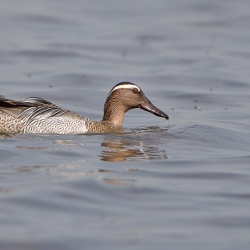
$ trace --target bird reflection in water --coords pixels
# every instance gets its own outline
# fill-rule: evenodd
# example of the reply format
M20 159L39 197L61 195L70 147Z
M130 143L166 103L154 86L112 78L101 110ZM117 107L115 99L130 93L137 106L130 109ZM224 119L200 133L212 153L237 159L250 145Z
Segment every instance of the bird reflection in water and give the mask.
M166 154L165 150L161 150L156 146L152 146L152 140L144 140L144 143L141 139L139 140L134 138L126 137L121 139L121 137L117 138L110 138L110 135L109 138L104 140L101 145L104 149L100 156L100 160L105 161L113 162L136 161L154 160L161 159L166 159L168 158ZM112 185L119 186L132 186L137 185L136 179L132 178L120 178L120 173L123 176L122 172L126 171L139 171L139 169L130 168L125 170L117 169L98 169L102 174L102 178L101 179L105 182ZM133 175L126 175L127 177L130 176L135 176ZM108 175L107 178L103 176ZM112 175L115 178L111 178Z
M117 162L129 161L146 160L144 159L149 160L166 159L168 158L166 154L165 150L161 150L157 147L151 145L153 144L147 145L141 141L136 142L133 140L109 139L105 139L101 145L101 146L106 147L105 148L100 156L100 159L104 161Z

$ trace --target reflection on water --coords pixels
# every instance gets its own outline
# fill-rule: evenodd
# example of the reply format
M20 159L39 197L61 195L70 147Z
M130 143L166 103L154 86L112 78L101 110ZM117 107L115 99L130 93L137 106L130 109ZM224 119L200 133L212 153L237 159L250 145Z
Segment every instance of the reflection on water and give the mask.
M104 161L117 162L127 161L144 160L167 159L167 156L165 150L161 150L158 148L151 145L149 146L145 145L142 140L136 143L119 139L107 139L100 145L104 147L106 147L105 148L100 156L100 159Z
M3 139L7 139L13 137L11 135L5 134L0 134L0 140Z
M129 143L120 140L116 140L112 139L114 140L106 140L100 145L106 148L102 151L102 156L101 154L100 159L104 161L119 162L125 161L129 158L134 157L139 157L144 154L138 149L129 148Z
M130 178L109 178L104 178L101 174L101 180L105 182L106 183L111 184L117 186L134 186L136 183L136 179ZM113 170L107 169L109 170L103 169L99 169L99 173L104 174L105 174L109 175L113 173L114 174L123 174L125 172L138 171L138 169L132 168L134 169L128 168L124 171L125 170Z
M166 139L169 135L167 130L156 127L148 127L146 128L139 128L121 133L113 133L93 135L15 135L1 135L0 139L2 144L0 161L4 167L1 171L0 179L3 181L8 181L8 188L1 187L0 192L2 194L10 190L12 192L16 190L18 186L26 187L32 185L39 185L45 181L50 182L54 177L72 179L92 177L110 185L121 186L137 186L137 180L128 173L134 171L139 171L138 167L132 166L125 169L116 168L116 164L114 169L109 169L110 165L105 165L105 162L119 162L134 161L132 162L166 159L169 159L165 150L166 143ZM102 164L95 170L96 164Z
M17 148L31 150L40 150L44 151L47 150L47 151L51 150L55 150L55 149L48 147L30 147L20 146L16 146Z
M110 184L117 186L131 186L135 185L136 181L137 180L131 179L116 179L118 178L114 179L116 178L112 179L108 178L103 178L102 180L107 183Z
M8 181L8 188L2 187L0 191L2 194L8 190L16 190L18 186L26 187L32 185L39 185L45 181L50 182L54 177L68 179L86 178L86 176L91 176L98 179L102 182L117 186L136 186L138 181L128 173L134 171L139 171L138 167L132 166L121 169L114 165L105 165L105 162L119 162L134 161L132 162L166 159L169 159L165 150L166 142L166 138L169 138L168 130L157 127L136 128L135 130L122 133L116 133L85 135L2 135L0 138L2 145L0 161L4 167L1 171L0 179L4 181ZM96 164L100 166L95 170ZM115 169L110 168L110 166L115 167Z
M73 153L80 149L79 147L101 146L101 151L99 155L99 160L103 161L116 162L130 161L151 160L168 159L167 154L165 150L159 148L159 146L165 143L163 139L168 137L168 129L164 129L154 126L149 127L139 128L133 130L122 133L95 134L91 135L90 134L86 135L64 136L54 139L48 141L54 145L49 147L44 146L42 147L37 145L31 146L18 146L18 148L29 150L52 151L65 151ZM96 161L96 157L99 154L92 154L94 155L89 155L87 160L85 155L81 155L82 159L77 161ZM103 141L99 144L96 144L99 138ZM62 147L55 147L54 144L60 145ZM92 136L93 140L89 140ZM61 152L61 154L65 154L66 153Z
M110 135L105 138L102 143L101 146L106 148L102 150L100 157L101 161L119 162L126 161L151 160L166 159L168 158L165 150L161 150L158 146L162 143L160 141L162 137L167 137L167 129L162 129L156 126L150 126L152 127L138 128L133 130L133 131L122 134L114 135Z

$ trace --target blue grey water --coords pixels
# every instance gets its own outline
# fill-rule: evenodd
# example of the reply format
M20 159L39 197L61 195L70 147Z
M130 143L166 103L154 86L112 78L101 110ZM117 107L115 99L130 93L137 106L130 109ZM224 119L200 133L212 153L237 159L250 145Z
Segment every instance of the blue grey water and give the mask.
M81 135L0 135L0 250L27 249L45 250L114 249L200 249L249 249L250 245L250 44L250 2L246 0L230 1L204 0L90 1L65 0L55 1L9 0L0 3L0 95L12 99L19 99L30 96L38 96L95 120L102 120L104 102L109 91L117 82L130 81L139 85L154 104L170 116L169 126L165 120L141 110L134 110L127 113L125 119L125 133Z

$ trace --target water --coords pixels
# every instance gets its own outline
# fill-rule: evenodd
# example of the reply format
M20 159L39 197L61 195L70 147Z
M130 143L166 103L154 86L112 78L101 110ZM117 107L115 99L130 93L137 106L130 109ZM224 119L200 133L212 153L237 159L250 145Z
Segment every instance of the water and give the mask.
M130 110L125 117L125 133L85 135L0 135L0 250L20 249L164 249L249 249L250 243L250 152L250 119L249 22L249 1L159 1L34 1L2 1L0 11L0 94L7 98L19 99L29 96L38 96L95 120L101 120L104 102L109 91L116 83L127 80L138 84L153 103L170 117L169 125L162 119L141 110Z

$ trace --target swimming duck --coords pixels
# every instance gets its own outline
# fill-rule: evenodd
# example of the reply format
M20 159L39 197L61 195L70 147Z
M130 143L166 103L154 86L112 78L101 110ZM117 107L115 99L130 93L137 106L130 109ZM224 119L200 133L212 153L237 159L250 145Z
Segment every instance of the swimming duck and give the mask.
M129 110L135 108L140 108L153 114L160 117L163 117L168 120L169 116L160 110L151 103L140 88L135 84L128 82L121 82L114 86L109 93L104 106L104 113L103 120L99 122L88 119L74 112L63 109L56 105L41 98L35 97L30 97L17 101L1 98L0 99L0 133L12 133L57 134L71 134L94 133L98 133L116 131L122 128L125 113Z

